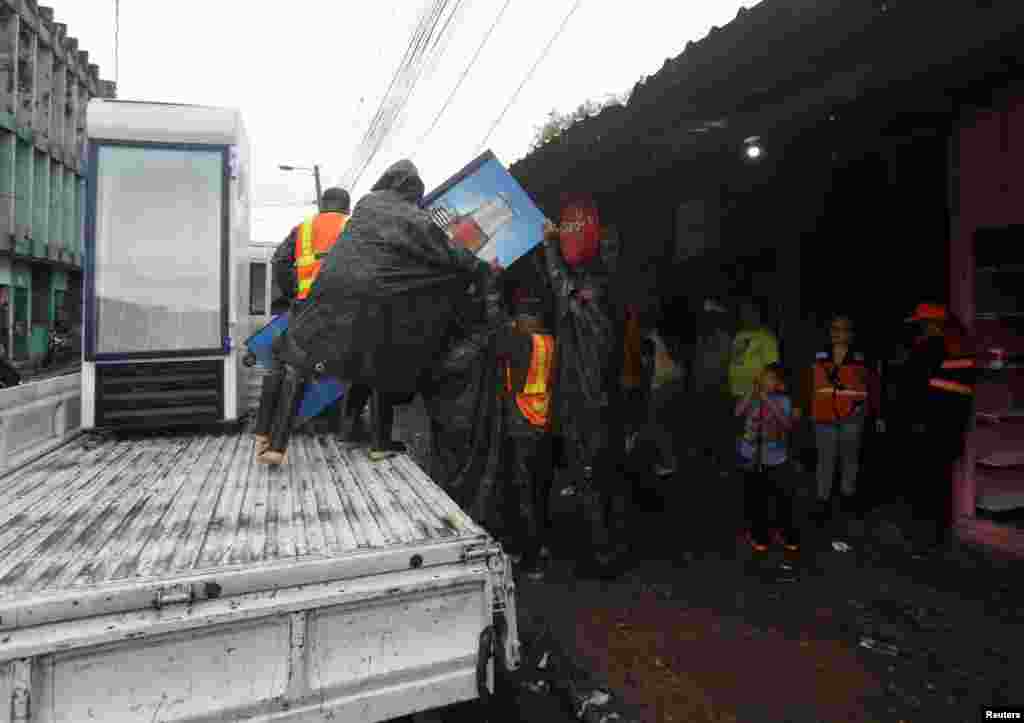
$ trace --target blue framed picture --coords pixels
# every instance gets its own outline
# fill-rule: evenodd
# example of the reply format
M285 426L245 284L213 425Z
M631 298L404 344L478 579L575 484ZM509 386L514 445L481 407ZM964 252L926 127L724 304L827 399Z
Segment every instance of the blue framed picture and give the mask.
M423 208L430 210L435 221L445 232L453 243L461 244L487 262L497 259L502 266L507 267L526 254L542 241L545 217L514 178L489 149L425 197L421 204Z

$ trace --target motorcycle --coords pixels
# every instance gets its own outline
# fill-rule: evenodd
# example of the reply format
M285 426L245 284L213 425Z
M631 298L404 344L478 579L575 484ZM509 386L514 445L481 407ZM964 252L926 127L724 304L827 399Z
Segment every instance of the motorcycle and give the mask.
M50 330L47 352L43 363L46 368L55 365L68 363L71 359L72 355L71 340L69 335L60 329L55 328Z

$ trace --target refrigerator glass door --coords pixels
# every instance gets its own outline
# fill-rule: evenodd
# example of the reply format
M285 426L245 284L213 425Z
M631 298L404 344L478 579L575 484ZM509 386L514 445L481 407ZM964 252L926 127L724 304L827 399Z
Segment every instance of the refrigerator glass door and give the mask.
M219 349L222 345L222 330L224 153L219 147L206 150L110 145L98 148L95 244L96 353L102 354L159 353Z

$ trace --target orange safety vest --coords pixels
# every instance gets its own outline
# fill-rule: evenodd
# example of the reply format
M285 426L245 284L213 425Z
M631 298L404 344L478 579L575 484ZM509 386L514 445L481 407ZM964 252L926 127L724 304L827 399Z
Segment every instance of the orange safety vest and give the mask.
M531 425L545 429L549 427L550 387L553 367L555 343L553 336L545 334L532 334L532 351L530 364L523 390L515 395L518 408ZM506 366L506 391L512 393L511 372L510 367Z
M929 386L934 389L960 395L969 396L974 396L974 375L976 368L976 359L970 355L957 355L949 358L943 362L941 376L929 378Z
M320 271L322 260L329 252L346 226L349 217L345 214L333 212L324 212L309 218L298 227L295 242L295 267L297 272L298 284L296 299L306 299L313 283Z
M862 354L858 353L849 354L842 365L837 368L830 352L821 352L816 355L813 378L814 390L812 405L812 417L816 423L834 423L842 421L857 412L864 404L868 397L868 378L869 372ZM838 386L834 385L833 378L838 373Z

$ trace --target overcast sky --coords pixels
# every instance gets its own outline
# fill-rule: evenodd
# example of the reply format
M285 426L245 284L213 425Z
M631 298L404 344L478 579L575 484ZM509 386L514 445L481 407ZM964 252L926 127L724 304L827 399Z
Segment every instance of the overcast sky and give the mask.
M115 79L114 0L51 0L57 22L65 23L106 79L118 81L118 98L239 107L242 111L253 148L254 240L277 242L301 217L304 210L295 206L314 197L312 179L298 172L277 171L278 164L322 165L325 187L342 179L400 61L421 12L429 3L424 0L292 0L285 4L232 0L121 0L119 68ZM430 190L475 157L490 129L576 0L514 0L431 135L424 136L504 4L504 0L463 0L444 54L421 78L405 110L402 124L384 144L353 190L353 200L368 190L390 162L412 156ZM507 167L526 154L534 131L550 110L570 111L585 100L625 91L716 25L724 25L755 0L630 0L583 0L559 38L486 144Z

